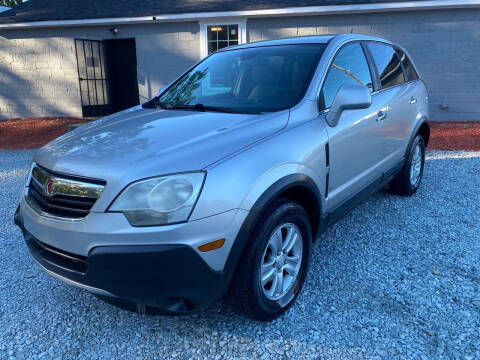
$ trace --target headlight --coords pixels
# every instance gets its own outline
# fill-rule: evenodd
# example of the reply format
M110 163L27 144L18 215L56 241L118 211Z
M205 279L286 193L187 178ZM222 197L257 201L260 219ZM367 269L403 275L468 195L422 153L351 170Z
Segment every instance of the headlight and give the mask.
M133 183L123 190L118 197L109 208L108 212L122 212L126 217L132 226L148 226L163 225L187 221L193 210L195 204L201 191L205 176L205 172L193 172L191 173L177 174L141 180Z

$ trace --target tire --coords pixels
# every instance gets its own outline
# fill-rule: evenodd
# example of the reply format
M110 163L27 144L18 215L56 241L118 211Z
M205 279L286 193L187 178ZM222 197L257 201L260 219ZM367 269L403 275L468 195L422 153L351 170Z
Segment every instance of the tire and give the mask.
M411 196L417 191L420 185L423 174L425 158L425 143L423 138L419 135L417 135L414 140L410 148L406 162L399 175L393 180L389 184L390 189L393 193L404 196ZM418 175L413 182L412 180L415 164L417 164ZM418 157L415 151L419 151ZM414 163L415 159L418 161Z
M228 301L236 311L256 320L269 321L281 315L293 304L303 285L308 271L310 261L312 244L312 231L308 215L304 209L297 203L288 199L279 198L273 202L261 216L245 247L231 282L228 297ZM280 255L272 250L273 242L277 246L278 237L274 237L275 234L281 236L283 251ZM262 285L260 269L262 265L266 279L273 270L273 275ZM274 280L284 285L274 287ZM296 258L301 259L300 265L293 262ZM292 245L284 247L287 243ZM286 293L281 296L282 291Z

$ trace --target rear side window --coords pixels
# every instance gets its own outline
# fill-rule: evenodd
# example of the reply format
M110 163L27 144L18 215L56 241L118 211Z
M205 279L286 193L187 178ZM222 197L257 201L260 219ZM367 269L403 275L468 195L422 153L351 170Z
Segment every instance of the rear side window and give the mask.
M401 49L397 49L397 52L404 67L408 81L417 80L419 77L411 61L408 57Z
M398 56L395 50L391 46L378 43L368 42L368 47L374 59L380 79L381 87L384 88L388 88L405 82L405 79L402 67Z
M353 43L342 48L337 54L331 65L321 91L320 97L320 101L324 103L319 105L321 109L327 109L331 106L336 95L340 87L344 84L358 84L366 86L370 89L371 93L373 90L372 79L369 67L362 48L359 43Z

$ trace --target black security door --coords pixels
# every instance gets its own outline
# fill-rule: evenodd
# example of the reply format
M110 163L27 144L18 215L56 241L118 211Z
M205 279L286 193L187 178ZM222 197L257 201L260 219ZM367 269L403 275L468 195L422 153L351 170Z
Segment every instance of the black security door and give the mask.
M112 108L110 98L109 84L106 65L104 45L102 41L76 39L75 42L80 90L83 117L96 117L112 113Z
M95 117L104 116L139 104L137 74L135 39L108 40L104 41L77 39L75 42L83 117Z
M104 41L105 46L108 72L109 76L110 92L113 113L139 104L139 99L137 73L136 45L134 39L120 39L118 40L108 40Z

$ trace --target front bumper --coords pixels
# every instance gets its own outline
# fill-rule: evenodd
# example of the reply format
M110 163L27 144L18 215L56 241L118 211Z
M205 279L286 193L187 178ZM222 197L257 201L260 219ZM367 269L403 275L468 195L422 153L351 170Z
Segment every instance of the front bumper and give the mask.
M193 247L180 243L136 245L134 240L128 244L94 246L85 256L71 253L47 243L35 237L25 226L24 215L29 216L18 208L15 214L15 222L22 230L28 249L38 264L49 274L71 284L101 295L115 296L134 302L156 307L172 313L184 313L205 307L221 297L227 289L231 274L226 273L222 270L215 270L205 261Z

